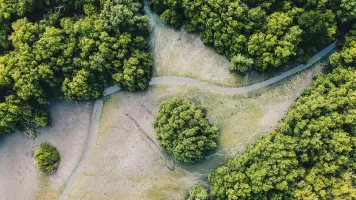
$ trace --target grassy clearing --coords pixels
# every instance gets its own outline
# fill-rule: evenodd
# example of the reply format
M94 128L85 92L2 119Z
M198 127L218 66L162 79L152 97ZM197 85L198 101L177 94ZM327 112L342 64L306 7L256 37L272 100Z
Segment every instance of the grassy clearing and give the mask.
M151 48L151 52L154 57L154 68L153 72L154 76L180 76L192 78L206 82L213 83L220 86L239 87L249 85L263 81L275 76L288 69L289 68L281 69L274 73L261 73L251 72L246 75L239 74L234 72L230 72L229 67L229 62L227 58L217 53L211 48L204 45L200 39L199 35L187 33L185 30L175 30L166 25L157 15L148 10L146 12L150 20L150 39L149 43Z
M118 197L128 199L183 199L188 189L196 183L204 184L208 173L223 163L229 158L244 151L247 145L253 142L261 135L277 127L278 123L294 100L298 97L305 87L311 83L312 75L321 70L322 66L320 65L302 72L275 85L244 95L226 95L188 86L158 86L150 87L148 91L136 93L120 92L106 99L101 119L97 144L94 154L69 196L73 199L85 198L89 194L91 199L117 199ZM208 118L220 128L220 142L218 150L207 155L207 159L195 165L185 164L177 164L174 171L169 170L172 165L171 158L157 146L152 125L159 105L173 97L182 97L195 103L202 103L208 110Z

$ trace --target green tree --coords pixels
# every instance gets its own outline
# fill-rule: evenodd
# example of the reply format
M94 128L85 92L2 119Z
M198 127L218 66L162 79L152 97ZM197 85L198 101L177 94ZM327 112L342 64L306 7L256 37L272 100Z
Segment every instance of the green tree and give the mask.
M253 59L249 58L246 57L240 54L237 54L236 56L232 58L230 65L230 70L234 71L236 70L240 72L246 72L250 67L250 66L254 64L254 63Z
M211 194L219 199L303 199L307 198L324 199L352 199L356 197L356 190L354 186L355 155L356 133L355 106L356 100L354 91L356 71L338 67L326 76L319 76L312 87L305 90L302 96L298 99L284 118L282 123L276 131L268 134L249 147L246 152L229 161L227 165L220 167L209 176L209 181L211 185Z
M208 192L203 186L199 185L195 185L190 189L189 194L189 198L188 196L187 200L208 200L209 197Z
M354 68L356 65L356 26L354 26L352 30L351 29L347 35L346 35L343 47L341 51L337 52L330 56L330 64L334 67L347 67Z
M127 32L147 32L148 24L148 20L147 16L140 15L141 10L143 9L143 5L140 1L130 0L112 0L110 1L105 1L104 6L103 4L103 9L100 14L101 17L104 21L105 27L109 30L114 31L118 33Z
M36 165L41 171L49 174L55 172L57 169L59 164L60 158L60 156L57 150L52 146L47 143L42 143L42 144L34 148L34 157Z
M206 44L214 47L217 52L227 56L229 60L233 62L230 69L236 71L236 59L243 55L254 60L254 69L261 71L272 70L282 66L289 62L305 62L312 54L328 45L334 38L337 33L337 26L341 28L341 24L337 24L336 15L337 11L341 9L353 10L352 1L334 0L324 0L320 1L312 0L279 1L275 0L247 0L206 1L200 0L151 0L150 4L153 10L159 13L162 19L176 27L180 27L184 24L187 31L200 33L201 40ZM242 71L246 70L246 66L240 65Z
M206 116L206 112L204 107L200 105L199 106L195 106L189 102L182 99L173 98L169 101L161 105L154 123L155 133L161 147L165 148L173 157L176 162L183 162L192 163L203 159L205 151L217 148L218 128L210 124Z
M32 124L36 126L45 126L49 123L49 118L48 113L44 110L34 106L27 102L19 98L14 95L9 95L2 101L0 101L0 134L10 133L19 129L24 129L25 124Z
M74 99L83 100L94 99L99 98L103 89L103 85L99 83L97 83L96 78L93 74L88 71L84 69L82 69L74 76L72 80L66 78L63 83L62 87L62 91L64 95L67 99Z
M339 9L337 13L339 16L342 22L353 22L356 18L356 0L341 0L341 4Z
M334 37L337 31L337 26L336 22L335 15L331 10L327 10L323 11L319 10L310 10L312 11L303 12L298 18L298 23L299 27L303 30L302 37L303 38L301 44L306 55L310 55L316 53L320 49L326 46L334 41L335 37Z
M10 1L14 4L0 2L0 10L5 11L0 13L0 24L9 25L11 20L16 20L12 25L12 31L9 37L0 35L0 46L9 47L8 41L12 43L13 48L9 51L0 50L5 55L0 55L0 90L7 95L11 95L22 102L28 103L31 108L41 108L43 104L47 104L49 97L57 97L78 100L85 100L99 98L105 85L115 83L123 89L133 91L146 89L151 77L152 57L149 53L145 36L147 32L148 22L147 17L142 15L143 5L139 0L108 0L44 1L24 1ZM4 132L0 130L1 133L9 132L17 128L22 129L22 118L29 118L21 111L30 109L26 107L18 108L18 115L10 120L3 119L4 127L8 124L9 128L4 128ZM44 13L45 19L33 22L29 20L33 18L31 12ZM65 6L61 11L56 9L57 5ZM16 18L29 15L29 19L25 17L20 19ZM15 10L16 3L21 4ZM9 105L4 103L4 108Z

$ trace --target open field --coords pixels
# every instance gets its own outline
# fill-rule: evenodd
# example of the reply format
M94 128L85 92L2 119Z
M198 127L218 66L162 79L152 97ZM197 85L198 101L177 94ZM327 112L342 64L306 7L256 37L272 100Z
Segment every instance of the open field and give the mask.
M324 65L318 65L272 86L251 93L240 95L228 95L211 92L207 90L189 86L152 86L145 92L136 93L120 92L106 98L100 123L99 132L94 154L76 182L67 199L183 199L188 188L197 183L205 184L207 174L218 166L222 164L229 158L241 152L251 143L262 134L276 128L278 123L294 100L298 97L305 87L311 83L312 76L322 69ZM175 96L182 97L196 103L201 103L208 108L208 118L219 127L221 132L219 148L216 152L211 152L205 160L195 165L189 165L175 164L169 156L159 147L154 135L152 124L159 105L168 99Z
M27 199L42 200L53 200L58 196L63 188L65 183L75 168L86 148L89 131L93 102L83 102L79 103L64 101L54 101L49 105L49 109L51 117L51 123L47 127L38 129L39 136L34 140L27 138L21 133L16 133L9 135L0 136L0 172L2 176L0 183L0 200L23 200ZM33 147L43 142L47 142L56 147L60 154L60 164L56 173L51 176L45 176L36 169L33 158Z

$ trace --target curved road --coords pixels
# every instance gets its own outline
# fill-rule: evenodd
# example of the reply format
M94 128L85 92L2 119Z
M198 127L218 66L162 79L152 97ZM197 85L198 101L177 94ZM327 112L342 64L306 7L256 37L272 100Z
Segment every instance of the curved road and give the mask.
M277 82L301 71L311 66L317 62L324 57L328 55L333 52L336 47L336 42L335 42L311 58L306 65L302 64L280 75L259 83L244 87L234 88L230 88L220 87L209 83L203 82L189 78L183 77L170 76L154 77L149 84L152 85L187 85L199 87L220 93L233 94L240 94L247 93L252 91L257 90ZM58 199L60 200L64 200L67 196L69 192L72 188L76 180L84 169L93 153L95 148L99 125L101 115L103 106L103 99L98 99L95 103L93 110L89 140L87 149L84 153L82 159L68 180L65 188ZM104 97L112 94L117 92L121 90L118 86L114 86L106 89L103 93Z

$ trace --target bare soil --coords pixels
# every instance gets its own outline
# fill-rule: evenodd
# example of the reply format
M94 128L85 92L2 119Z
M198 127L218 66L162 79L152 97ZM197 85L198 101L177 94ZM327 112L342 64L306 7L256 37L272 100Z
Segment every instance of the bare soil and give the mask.
M49 126L36 130L39 134L36 139L29 139L22 133L17 133L0 136L0 172L1 176L0 187L0 200L25 200L29 199L44 200L53 200L58 196L67 180L76 166L86 148L87 140L89 132L91 114L93 102L83 102L79 103L66 101L53 101L49 106L51 121ZM38 171L35 166L33 158L33 148L43 142L47 142L56 147L60 155L60 163L57 172L53 175L47 176Z

